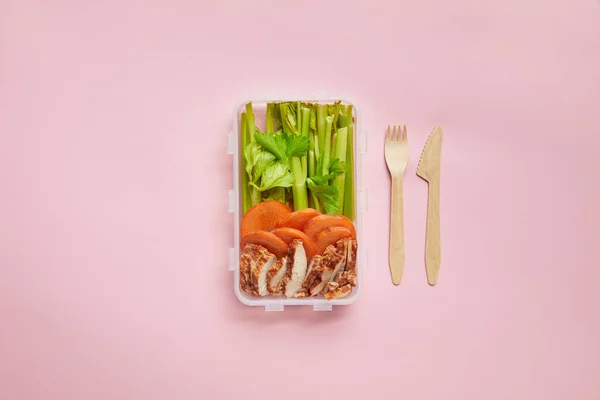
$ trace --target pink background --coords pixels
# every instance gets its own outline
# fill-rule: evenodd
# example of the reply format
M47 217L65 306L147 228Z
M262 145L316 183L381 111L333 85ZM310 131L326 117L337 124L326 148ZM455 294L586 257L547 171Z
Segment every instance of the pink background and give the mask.
M4 0L0 4L0 399L257 399L281 397L287 399L600 399L600 270L597 256L599 212L600 4L597 0L307 1L78 1ZM232 293L232 274L226 270L227 249L232 245L232 215L226 211L226 192L231 186L232 159L225 154L225 137L236 100L277 90L289 94L315 89L352 96L361 108L365 130L370 132L364 172L369 191L369 209L365 217L365 246L370 250L363 297L353 306L321 314L304 307L273 314L241 305ZM387 265L389 184L382 148L385 127L396 122L408 125L411 156L405 183L406 244L407 260L402 286L392 287ZM414 173L426 136L437 122L445 128L442 173L442 228L443 262L438 287L427 286L423 262L426 186Z

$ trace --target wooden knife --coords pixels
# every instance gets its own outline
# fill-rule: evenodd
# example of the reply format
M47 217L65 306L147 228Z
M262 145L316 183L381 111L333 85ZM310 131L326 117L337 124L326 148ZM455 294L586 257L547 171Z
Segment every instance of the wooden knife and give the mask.
M427 217L425 259L428 283L433 286L437 283L441 260L440 229L440 212L439 208L440 186L440 169L442 138L443 134L441 126L435 126L426 143L420 158L416 174L428 182L428 200Z

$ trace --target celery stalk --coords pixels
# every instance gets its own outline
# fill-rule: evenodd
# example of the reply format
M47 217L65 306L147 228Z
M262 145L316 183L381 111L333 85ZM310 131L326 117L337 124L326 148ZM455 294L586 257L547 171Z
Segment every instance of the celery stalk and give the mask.
M294 183L292 186L292 191L294 206L294 210L298 210L308 208L308 199L306 185L306 177L303 173L302 163L301 162L300 157L292 157L291 160L290 169L294 178Z
M302 122L303 124L302 116L301 107L299 102L297 102L295 106L296 112L296 116L297 128L298 134L301 134L302 130Z
M301 158L301 163L303 174L303 176L308 176L308 164L307 166L308 159L306 155Z
M265 132L270 134L274 133L274 129L273 125L274 123L273 110L274 104L272 103L267 103L266 114L266 130Z
M332 136L332 142L330 154L334 156L329 158L331 158L331 159L335 158L337 144L338 138L337 132L337 128L336 128L333 133Z
M300 116L299 121L302 121L299 125L299 130L302 136L309 137L310 119L310 109L308 108L301 107L299 112ZM306 179L307 173L307 157L306 155L301 158L302 163L303 173Z
M252 103L246 103L246 125L247 133L246 133L249 137L249 143L255 142L254 135L256 130L254 114L252 108ZM250 197L252 206L259 204L262 200L262 196L260 192L254 187L251 188Z
M328 105L316 104L317 112L317 122L318 144L319 148L324 149L325 147L326 126L327 106Z
M241 163L240 174L241 172L241 186L242 208L242 212L244 213L250 208L251 204L250 193L248 183L249 178L246 169L246 162L245 158L242 154L240 157ZM249 142L247 131L246 118L246 113L244 112L241 116L241 143L242 153L243 155L243 150Z
M308 157L308 177L310 177L314 176L315 172L315 163L314 150L309 150ZM316 197L311 191L311 195L309 198L309 207L314 208L316 207Z
M306 184L307 172L307 156L305 155L301 157L292 157L291 160L290 169L294 177L294 183L292 187L292 192L294 203L294 209L297 210L308 208L308 197ZM308 137L309 124L310 118L310 109L301 107L300 103L297 103L297 114L296 123L298 134L304 136Z
M324 141L323 160L323 170L322 175L325 176L329 174L329 166L331 154L331 140L332 130L333 116L328 116L324 119L326 120L325 135Z
M317 158L318 150L318 140L317 131L309 132L309 137L310 143L308 155L308 176L311 178L317 175L316 167L318 156ZM321 211L320 203L315 193L314 193L309 189L311 195L309 199L309 206L317 210L317 211Z
M354 221L354 142L353 106L349 105L347 109L348 123L348 132L346 154L346 161L347 167L345 175L344 200L343 212L345 216Z
M316 159L315 160L314 141L313 136L310 137L311 143L311 148L309 149L308 156L308 176L311 177L315 175Z
M348 107L339 103L336 108L338 115L337 123L338 127L334 142L334 149L333 151L334 157L345 163L347 155L348 131L349 120L348 113ZM339 194L338 203L337 214L343 214L344 210L345 186L345 173L342 173L334 179L333 184L337 189Z
M338 128L337 135L337 139L336 152L334 157L339 159L340 161L345 162L346 161L348 128L344 127L342 128ZM345 173L342 173L334 179L333 185L338 189L339 196L337 214L343 214L344 198L345 190L344 192L345 182Z
M315 157L315 161L318 162L321 156L320 149L318 134L316 131L314 134L314 145ZM317 173L320 173L322 171L317 171Z

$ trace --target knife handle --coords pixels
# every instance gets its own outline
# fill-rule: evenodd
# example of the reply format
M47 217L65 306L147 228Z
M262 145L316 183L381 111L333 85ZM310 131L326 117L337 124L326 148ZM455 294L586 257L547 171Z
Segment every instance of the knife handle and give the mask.
M439 205L440 189L439 178L429 182L428 189L427 225L426 230L425 262L426 266L428 283L433 286L437 283L441 260L440 227L440 212Z
M391 207L390 233L389 260L390 269L394 285L398 285L401 283L405 260L404 239L403 203L403 177L401 174L397 176L392 176Z

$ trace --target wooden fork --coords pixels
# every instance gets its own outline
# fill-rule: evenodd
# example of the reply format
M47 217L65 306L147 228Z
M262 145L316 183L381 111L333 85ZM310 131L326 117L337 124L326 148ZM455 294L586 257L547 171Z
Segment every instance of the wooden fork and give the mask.
M405 260L404 241L403 198L403 177L408 161L409 153L406 127L394 126L393 130L388 127L385 143L385 158L392 179L391 202L390 239L389 258L389 262L393 284L398 285L401 283Z

